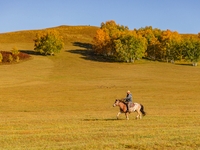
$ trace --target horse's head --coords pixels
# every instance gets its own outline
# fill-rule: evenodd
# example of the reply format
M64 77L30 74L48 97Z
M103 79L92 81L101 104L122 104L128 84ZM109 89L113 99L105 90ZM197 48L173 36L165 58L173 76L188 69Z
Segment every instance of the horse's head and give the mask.
M113 107L118 106L120 101L121 100L116 99L113 105Z

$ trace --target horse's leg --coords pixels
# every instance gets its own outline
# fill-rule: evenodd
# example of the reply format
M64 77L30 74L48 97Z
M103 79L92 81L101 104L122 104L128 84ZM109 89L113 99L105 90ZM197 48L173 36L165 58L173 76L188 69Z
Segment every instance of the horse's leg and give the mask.
M140 117L138 118L142 119L142 115L140 109L139 111L139 115Z
M129 120L128 113L125 113L126 119Z
M136 109L137 114L136 118L137 120L140 116L140 112L137 110Z
M140 109L137 110L138 112L139 119L142 119L142 111L141 113Z
M121 113L122 112L118 112L117 116L117 120L118 118Z

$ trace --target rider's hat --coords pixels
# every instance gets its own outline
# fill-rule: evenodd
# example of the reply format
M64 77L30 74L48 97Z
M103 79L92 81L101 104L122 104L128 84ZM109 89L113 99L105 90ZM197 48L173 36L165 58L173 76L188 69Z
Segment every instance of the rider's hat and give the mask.
M130 93L130 90L128 90L127 93Z

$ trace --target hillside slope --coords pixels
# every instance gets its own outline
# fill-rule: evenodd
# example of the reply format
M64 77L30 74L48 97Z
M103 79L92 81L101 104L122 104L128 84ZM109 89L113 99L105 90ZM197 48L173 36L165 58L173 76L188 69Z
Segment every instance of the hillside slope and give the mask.
M63 26L65 25L61 26L49 28L38 30L30 30L20 31L5 33L1 33L0 36L0 50L4 50L11 49L13 45L18 47L20 50L20 48L24 49L26 47L29 49L31 43L32 48L34 43L33 40L34 39L37 32L40 31L44 30L53 29L57 30L60 34L62 37L63 35L64 42L66 45L75 42L83 42L90 43L95 34L98 27L92 26Z
M194 67L186 65L179 65L167 63L162 63L154 61L141 61L133 64L127 63L118 63L102 61L98 59L91 58L86 49L80 45L75 45L69 42L87 43L91 41L92 36L97 28L88 26L84 27L75 27L61 26L55 28L66 37L66 48L54 57L46 57L38 55L32 55L33 59L14 65L0 65L0 115L1 119L0 124L0 129L1 133L0 144L1 149L8 150L27 150L27 148L32 150L55 149L115 149L115 150L128 149L196 149L200 147L200 138L199 106L200 94L199 90L200 72L199 67ZM121 115L118 121L116 118L119 108L111 106L116 99L125 97L127 90L131 90L133 97L133 101L143 104L147 115L141 120L135 120L135 113L129 115L131 120L126 121L125 116ZM16 45L20 50L33 50L33 43L32 39L36 31L21 31L12 33L0 34L0 50L10 49L12 45Z

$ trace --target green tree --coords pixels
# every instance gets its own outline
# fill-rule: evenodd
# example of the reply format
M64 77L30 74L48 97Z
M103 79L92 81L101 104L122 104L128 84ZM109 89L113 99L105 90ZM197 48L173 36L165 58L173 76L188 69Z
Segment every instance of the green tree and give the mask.
M139 35L134 31L128 31L126 32L121 34L121 36L116 40L114 40L115 48L115 55L118 60L123 61L129 62L133 62L138 59L142 58L146 49L146 39Z
M44 32L38 33L36 34L36 38L34 40L35 44L34 45L34 49L35 51L41 53L39 54L49 55L47 54L51 55L54 55L55 53L59 53L64 46L64 44L61 36L59 36L58 32L57 32L54 30L49 30Z
M192 37L191 37L184 39L183 48L185 56L185 59L191 62L192 62L193 67L194 66L197 66L197 64L200 59L200 39Z

